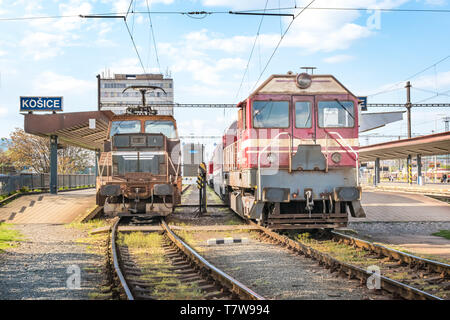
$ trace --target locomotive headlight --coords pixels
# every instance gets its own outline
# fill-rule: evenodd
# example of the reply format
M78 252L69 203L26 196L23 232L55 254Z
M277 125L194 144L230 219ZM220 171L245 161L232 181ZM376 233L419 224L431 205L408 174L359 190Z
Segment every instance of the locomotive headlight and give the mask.
M306 89L310 87L312 82L312 80L311 76L307 73L301 73L297 75L296 80L296 84L299 88L304 89Z
M336 162L336 164L340 162L342 157L340 153L336 152L331 155L331 159L335 164Z

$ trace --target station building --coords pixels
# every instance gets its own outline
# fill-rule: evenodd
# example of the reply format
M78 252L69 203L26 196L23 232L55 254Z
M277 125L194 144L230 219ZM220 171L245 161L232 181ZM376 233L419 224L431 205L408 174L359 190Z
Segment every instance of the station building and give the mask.
M146 104L159 105L153 108L157 110L159 115L173 115L173 106L174 101L173 88L173 80L170 76L161 74L115 74L111 75L103 73L97 76L98 90L98 110L103 111L110 110L117 114L124 113L127 107L142 104L142 97L140 91L130 90L123 92L125 88L132 86L147 85L162 87L166 93L160 90L150 91L146 93Z

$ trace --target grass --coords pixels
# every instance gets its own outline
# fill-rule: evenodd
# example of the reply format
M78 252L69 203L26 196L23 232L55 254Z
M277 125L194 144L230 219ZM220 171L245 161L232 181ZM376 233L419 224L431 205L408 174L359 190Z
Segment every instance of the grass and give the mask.
M378 259L374 259L367 256L367 251L361 250L356 249L346 244L340 243L330 240L323 240L319 241L312 238L310 233L301 233L297 234L297 238L300 242L310 246L319 251L326 253L339 260L345 262L362 266L369 266L375 264L380 264L380 261Z
M100 255L104 254L99 248L100 245L106 234L96 234L94 235L90 235L84 238L80 238L75 241L78 243L87 245L86 249L88 253ZM90 220L86 222L73 222L65 226L68 228L72 228L87 232L97 228L104 227L109 225L107 221L100 219L93 219L95 220Z
M73 228L84 231L89 231L97 228L109 226L108 222L102 219L94 219L86 222L73 222L67 225L66 226L70 228Z
M142 268L144 275L140 277L141 280L148 281L152 286L150 295L159 300L192 300L201 299L204 295L195 283L183 283L175 276L170 268L171 264L165 255L164 249L162 248L163 236L156 232L152 233L133 232L125 234L121 233L118 237L118 241L119 245L128 246L130 253L138 260L138 265Z
M432 235L442 237L446 239L450 240L450 230L439 230L441 231L432 234Z
M21 241L23 240L22 235L17 230L13 229L12 229L10 224L0 223L0 252L1 252L10 247L15 245L16 242Z
M96 256L96 260L100 261L104 259L106 252L110 249L106 246L109 235L108 233L101 233L97 234L89 234L88 236L79 238L75 241L77 244L85 246L85 252L92 255ZM65 226L68 228L72 228L86 232L101 227L110 225L106 220L96 219L85 222L73 222ZM103 285L95 286L94 292L90 292L88 295L90 300L108 300L112 298L111 288ZM83 267L83 272L89 274L100 274L104 272L102 268L106 265L105 261L101 266L94 264Z

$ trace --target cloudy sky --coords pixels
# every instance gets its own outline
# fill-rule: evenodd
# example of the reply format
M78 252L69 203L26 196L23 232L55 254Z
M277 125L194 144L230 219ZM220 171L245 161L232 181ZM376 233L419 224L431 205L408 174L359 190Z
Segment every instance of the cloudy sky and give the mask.
M356 95L369 95L369 102L405 103L404 81L410 79L413 85L412 102L449 102L450 86L450 57L421 73L414 75L450 55L450 13L412 12L391 12L368 10L305 10L293 23L291 17L256 16L227 14L229 10L274 9L269 12L296 13L311 0L148 0L159 61L158 67L147 13L138 13L147 10L147 0L135 0L132 7L136 13L128 13L127 20L147 72L170 71L174 79L175 101L179 103L234 103L246 97L256 85L258 78L261 82L273 73L298 72L302 66L316 66L318 73L333 74ZM81 19L78 14L111 13L126 13L131 0L0 0L0 137L6 137L14 128L23 126L23 118L19 113L19 95L63 95L66 112L96 109L96 75L106 70L113 72L141 73L142 69L123 21L119 19ZM182 134L220 135L235 116L235 110L178 110L175 114ZM322 8L445 9L450 10L448 0L316 0L311 7ZM422 134L443 130L442 117L450 114L446 109L415 109L413 113L413 133ZM383 135L406 135L406 124L401 122L373 132ZM199 19L176 13L180 11L205 11L218 12ZM281 36L292 21L291 27L264 73L264 68ZM7 20L15 17L68 16L56 19ZM371 138L370 143L380 142L380 138ZM254 41L259 28L259 37ZM252 58L248 61L253 46Z

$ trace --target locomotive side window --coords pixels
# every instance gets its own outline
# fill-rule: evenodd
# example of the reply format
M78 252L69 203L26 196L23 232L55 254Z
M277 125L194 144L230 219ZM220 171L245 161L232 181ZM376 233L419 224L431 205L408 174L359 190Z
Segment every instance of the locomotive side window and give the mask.
M312 103L308 102L299 101L295 103L295 127L298 128L310 128L311 126L311 104Z
M336 100L334 101L319 101L318 106L318 111L319 127L354 127L354 103L351 101L340 101Z
M145 121L145 133L160 133L166 136L167 138L172 139L176 139L177 135L173 122L169 121Z
M289 128L289 101L253 101L253 124L255 128Z
M111 125L111 131L110 135L111 137L116 134L131 133L139 133L141 129L141 124L139 120L130 120L126 121L113 121Z

